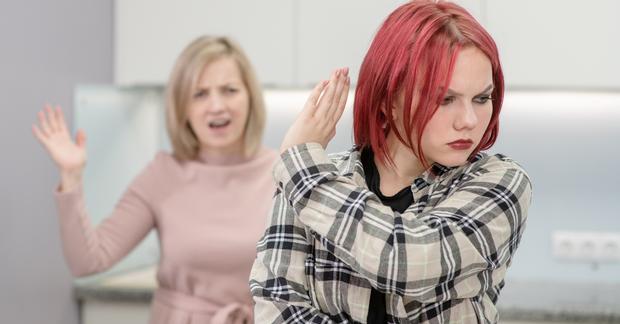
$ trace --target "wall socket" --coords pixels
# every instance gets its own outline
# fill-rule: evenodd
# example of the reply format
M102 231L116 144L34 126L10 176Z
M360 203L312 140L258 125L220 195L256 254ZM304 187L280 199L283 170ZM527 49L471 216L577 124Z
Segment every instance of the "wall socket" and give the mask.
M615 263L620 262L620 232L605 232L583 231L554 231L552 234L552 249L554 258L563 261L569 261L598 264L601 263Z

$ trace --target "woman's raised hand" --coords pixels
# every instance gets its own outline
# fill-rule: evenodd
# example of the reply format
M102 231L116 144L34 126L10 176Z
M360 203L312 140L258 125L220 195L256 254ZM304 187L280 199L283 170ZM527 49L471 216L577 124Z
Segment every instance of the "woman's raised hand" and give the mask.
M315 142L320 144L325 148L336 132L336 126L344 110L349 92L350 83L350 79L348 75L348 68L342 68L333 72L329 81L324 81L318 84L312 91L301 113L287 132L280 148L281 153L293 146L304 143Z
M62 110L58 105L54 110L50 105L46 105L44 110L38 112L39 125L33 124L32 131L35 136L47 151L52 159L60 170L62 179L61 187L63 191L69 190L77 184L81 179L82 171L86 163L86 137L83 131L79 130L76 135L75 141L73 141L67 128Z

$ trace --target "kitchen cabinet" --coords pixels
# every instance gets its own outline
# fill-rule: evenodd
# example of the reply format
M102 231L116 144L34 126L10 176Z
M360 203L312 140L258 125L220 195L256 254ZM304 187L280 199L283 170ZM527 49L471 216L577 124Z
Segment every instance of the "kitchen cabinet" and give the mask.
M360 65L376 31L390 12L406 1L400 0L370 1L342 0L337 1L323 0L315 0L313 1L299 1L299 13L297 42L299 66L298 83L303 86L310 86L328 77L330 72L337 67L349 66L352 82L356 82Z
M289 84L293 82L294 57L293 52L294 28L294 18L292 14L295 2L288 0L268 0L256 1L234 0L187 0L165 1L133 0L131 1L115 1L115 32L114 37L115 83L119 85L144 84L162 84L166 82L175 60L182 49L193 39L204 34L229 36L240 43L253 63L263 84Z
M339 66L350 66L352 79L355 83L361 62L377 29L388 14L407 0L362 1L348 0L331 1L327 0L268 0L253 2L238 0L199 0L161 1L134 0L115 2L115 80L117 84L162 84L166 82L174 60L182 48L192 39L203 34L228 35L240 42L255 66L261 82L266 86L289 87L307 87L328 76L330 71ZM465 7L487 28L498 44L508 87L515 89L620 89L620 65L616 62L620 54L620 42L615 41L620 30L620 20L615 18L620 12L620 2L613 0L593 0L587 3L556 0L491 1L487 0L459 0L455 2Z
M328 76L330 71L337 67L348 66L352 77L352 82L356 82L360 66L375 34L383 22L392 11L408 1L404 0L367 1L345 0L333 1L327 0L299 1L299 14L297 46L299 50L299 84L303 86L315 84ZM468 10L475 18L482 20L483 8L480 0L459 0L454 1Z
M409 1L403 0L367 1L345 0L334 1L326 0L316 0L312 1L299 1L299 14L297 46L299 50L299 72L298 83L303 86L312 85L329 76L329 72L337 67L348 66L352 77L352 82L356 82L360 66L376 32L387 17L395 8ZM481 18L482 8L480 0L461 0L455 2L466 8L477 18Z
M255 67L261 82L265 85L289 87L309 86L328 76L330 71L341 66L349 66L355 83L361 62L377 29L390 12L407 0L370 1L366 2L351 0L330 1L326 0L307 1L297 0L269 0L257 2L249 2L241 0L223 1L210 0L202 1L195 0L163 1L132 0L134 1L115 1L115 82L119 85L146 84L162 84L166 82L174 61L183 47L193 39L201 34L226 35L231 36L243 46ZM480 0L457 0L477 17L481 12Z
M521 88L616 89L620 88L620 65L617 60L620 56L620 45L618 34L620 30L620 20L616 18L620 13L620 2L615 0L570 1L558 0L522 0L520 1L484 1L486 25L498 44L508 87Z
M110 324L108 323L122 324L149 323L150 305L148 302L105 301L89 301L83 301L81 308L81 316L83 324Z

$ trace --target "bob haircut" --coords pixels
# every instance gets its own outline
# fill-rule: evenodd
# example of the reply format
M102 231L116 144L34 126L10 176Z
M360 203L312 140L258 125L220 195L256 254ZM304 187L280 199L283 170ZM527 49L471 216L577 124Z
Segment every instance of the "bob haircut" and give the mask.
M462 48L474 46L481 50L491 61L494 89L491 96L493 109L491 120L479 144L473 152L471 156L493 145L498 135L499 128L498 119L502 104L504 89L504 81L497 48L492 38L478 22L463 8L453 3L439 1L415 0L401 6L389 15L376 34L360 68L354 104L354 140L359 149L370 146L380 160L393 165L393 161L388 151L386 143L387 134L392 130L400 141L412 150L425 167L429 167L421 147L422 133L438 107L448 88L457 55ZM400 134L393 120L392 108L400 95L404 95L403 105L403 119L405 134Z
M245 156L250 156L257 152L261 144L265 121L265 107L260 85L249 60L239 45L227 37L217 37L203 36L196 39L185 48L177 59L169 79L165 92L166 108L166 124L174 155L178 160L192 160L197 158L200 148L200 143L190 126L188 118L188 110L189 104L205 66L221 58L228 57L234 59L239 69L244 84L248 91L249 101L249 112L245 127L243 138Z

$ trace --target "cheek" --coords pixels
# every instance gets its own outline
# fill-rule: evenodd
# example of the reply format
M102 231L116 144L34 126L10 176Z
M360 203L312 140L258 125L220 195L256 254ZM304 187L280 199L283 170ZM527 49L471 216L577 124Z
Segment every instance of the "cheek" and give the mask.
M444 141L444 137L446 133L446 129L442 128L443 124L439 122L438 123L436 118L433 118L427 125L422 135L421 143L421 147L427 159L433 159Z
M200 115L199 110L192 107L190 107L187 112L187 119L192 127L193 127L199 123Z
M423 138L427 137L428 144L432 145L436 145L438 143L443 143L447 134L450 134L451 128L451 122L449 116L445 116L439 112L436 112L433 116L427 125L425 129Z
M202 103L201 105L199 101L192 101L188 106L186 111L187 117L187 118L191 120L194 119L194 120L199 118L203 115L204 111L204 106Z
M247 117L249 113L249 98L245 97L240 97L235 104L235 113L238 117L247 118Z
M484 132L487 128L491 120L492 116L493 110L492 106L488 108L485 107L485 109L481 111L478 115L479 124L478 125L478 130Z
M248 101L244 101L243 105L241 107L240 111L240 115L247 117L249 114L249 103Z

